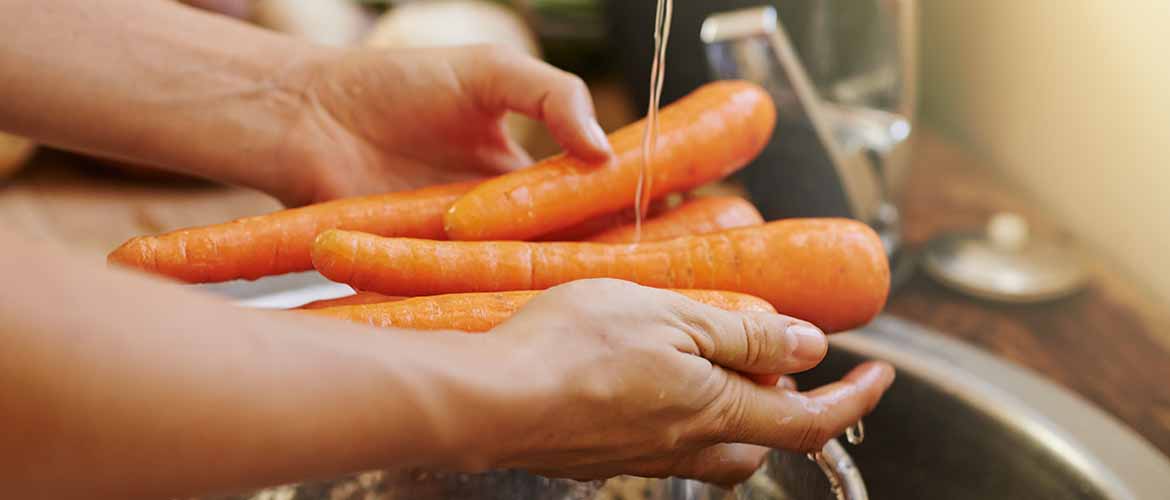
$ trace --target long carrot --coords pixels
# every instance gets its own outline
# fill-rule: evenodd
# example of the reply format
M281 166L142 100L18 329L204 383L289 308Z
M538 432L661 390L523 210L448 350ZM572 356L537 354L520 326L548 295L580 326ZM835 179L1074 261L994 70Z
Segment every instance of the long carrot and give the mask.
M420 297L374 304L344 306L311 310L307 313L341 319L377 327L391 327L421 330L455 330L476 333L485 332L502 323L541 292L537 291L514 291L506 292L454 294L429 297ZM773 308L764 300L739 293L698 290L675 290L693 300L726 310L737 311L774 312Z
M702 197L685 202L676 208L649 219L642 225L641 241L659 241L685 236L711 233L730 229L760 225L766 222L755 206L743 198L733 197ZM631 223L599 233L585 240L600 243L629 243L634 241L636 236L636 227Z
M402 238L385 238L347 231L327 231L319 236L313 248L313 264L327 278L365 290L394 295L432 295L450 293L541 289L582 278L611 277L663 288L727 290L750 294L767 300L780 312L806 320L829 332L856 327L871 320L883 307L889 288L889 265L880 239L867 225L848 219L794 219L716 233L641 244L489 242L443 242Z
M406 299L403 297L389 296L371 292L358 291L353 295L332 299L314 301L295 308L299 310L314 310L350 306L378 304L397 301Z
M600 215L632 206L638 178L643 162L641 145L645 123L638 122L609 135L615 156L608 165L590 164L566 155L553 157L528 168L487 181L459 199L445 216L444 222L449 238L455 240L528 240ZM771 137L776 117L774 104L766 91L754 84L740 81L721 81L704 86L661 110L657 152L651 163L651 198L690 189L724 177L744 166L759 154Z
M192 283L218 282L239 279L251 279L312 269L310 251L314 238L323 230L335 228L357 230L381 235L441 239L445 236L442 226L442 215L457 197L471 189L477 182L467 182L396 193L340 200L241 219L227 223L181 230L160 235L132 238L107 256L109 263L138 269Z

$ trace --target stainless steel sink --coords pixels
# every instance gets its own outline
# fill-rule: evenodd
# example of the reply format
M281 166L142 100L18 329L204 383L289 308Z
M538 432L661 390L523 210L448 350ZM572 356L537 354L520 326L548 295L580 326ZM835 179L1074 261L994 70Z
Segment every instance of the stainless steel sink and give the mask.
M873 499L1170 499L1170 461L1148 443L1110 416L1079 397L1023 369L903 320L884 316L862 330L834 337L828 358L820 367L797 378L802 387L812 387L837 378L864 359L884 359L898 368L898 379L877 410L865 420L867 439L859 446L845 446ZM300 275L265 284L221 285L210 289L255 307L291 307L313 299L342 295L345 290L311 275ZM745 498L772 498L753 491L730 493L689 481L653 481L642 484L643 498L690 500ZM798 471L807 484L791 485L790 491L828 492L828 484L807 471L813 466L797 455L778 453L770 461L777 471ZM497 492L491 498L553 498L514 490ZM353 498L400 498L391 492L389 496L365 496ZM526 484L513 477L507 484ZM316 497L284 496L300 500ZM303 491L329 491L321 488Z
M837 377L863 359L885 359L898 368L898 379L877 410L865 421L868 432L865 443L848 451L862 473L871 498L924 499L930 498L963 499L1161 499L1170 498L1170 463L1152 445L1085 400L1025 370L903 320L885 316L861 331L836 337L828 359L814 371L797 378L803 386L812 386Z

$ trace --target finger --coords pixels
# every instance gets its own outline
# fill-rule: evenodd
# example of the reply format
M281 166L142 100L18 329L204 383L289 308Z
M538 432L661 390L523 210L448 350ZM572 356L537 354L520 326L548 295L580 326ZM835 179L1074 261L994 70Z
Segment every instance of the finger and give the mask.
M775 386L783 380L783 376L776 374L747 374L746 376L754 382L762 386L769 387Z
M778 380L776 385L778 388L789 391L795 391L799 388L796 382L792 377L784 376Z
M484 59L474 67L482 69L477 73L473 87L480 100L489 110L501 112L511 110L544 122L558 142L568 152L589 161L604 161L613 153L609 140L597 121L589 89L580 78L520 52L503 48L491 47L482 49L478 56Z
M494 144L477 153L478 167L484 172L501 174L520 169L532 165L533 161L530 155L514 140L507 135L501 123L498 137Z
M747 378L760 385L766 387L778 387L785 390L796 390L797 387L794 379L790 377L773 374L767 375L754 375L748 374Z
M723 367L751 374L780 375L808 370L820 363L827 351L828 345L826 336L810 323L778 314L727 311L695 302L679 295L675 300L675 308L680 320L680 329L690 334L699 352L693 352Z
M718 442L740 442L804 452L820 450L828 440L839 435L873 410L894 379L894 369L885 362L868 362L854 369L840 381L803 393L766 388L738 380L732 380L733 388L722 393L729 399L718 403L720 416L708 438Z

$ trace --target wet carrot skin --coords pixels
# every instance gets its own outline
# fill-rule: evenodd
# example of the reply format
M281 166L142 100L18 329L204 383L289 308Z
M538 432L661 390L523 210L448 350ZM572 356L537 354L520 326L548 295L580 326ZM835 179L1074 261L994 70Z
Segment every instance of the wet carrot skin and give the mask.
M321 300L310 302L295 308L301 310L312 310L348 306L376 304L404 300L406 297L389 296L371 292L359 291L352 295L331 299Z
M263 277L312 270L310 251L314 239L321 231L334 228L357 230L379 235L443 239L442 215L459 196L472 188L477 181L430 187L412 191L340 200L236 220L228 223L185 229L155 236L144 236L131 239L109 254L108 264L132 268L190 283L222 282L238 279L254 280Z
M565 155L550 158L531 167L487 181L456 201L444 218L447 234L454 240L529 240L581 222L592 217L632 206L638 178L643 162L641 145L645 123L638 122L609 135L615 156L606 164L593 164ZM656 155L651 166L651 198L688 190L725 177L743 167L758 155L771 138L776 116L775 107L768 93L755 84L739 81L722 81L703 86L688 96L662 109Z
M489 331L508 319L541 292L537 291L515 291L507 292L455 294L429 297L420 297L374 304L364 304L307 310L311 314L335 318L382 328L398 328L420 330L453 330L477 333ZM730 311L751 312L774 312L772 306L762 299L738 293L700 290L676 290L674 291L702 303Z
M649 219L643 224L641 234L642 241L658 241L691 235L706 234L730 229L760 225L766 222L755 206L743 198L733 197L704 197L687 201L677 207ZM588 237L585 241L604 243L631 243L636 240L637 230L635 224L626 224Z
M635 208L631 207L618 211L596 216L570 227L561 229L532 240L535 241L587 241L591 238L605 232L632 225L636 220ZM645 215L651 219L660 216L673 210L665 198L652 201Z
M328 231L319 236L313 250L314 265L327 278L365 290L394 295L434 295L450 293L537 290L580 279L610 277L661 288L728 290L764 298L781 313L806 320L831 333L867 324L884 306L889 286L889 266L880 238L866 225L849 219L794 219L711 234L638 244L490 242L446 242L400 238L385 238L346 231Z

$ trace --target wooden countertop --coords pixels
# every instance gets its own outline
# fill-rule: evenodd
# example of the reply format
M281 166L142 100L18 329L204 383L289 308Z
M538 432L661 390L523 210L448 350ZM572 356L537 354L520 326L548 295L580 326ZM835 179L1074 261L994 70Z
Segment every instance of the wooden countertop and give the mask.
M1007 306L978 301L949 291L918 272L892 296L888 311L981 347L1041 373L1074 390L1120 418L1164 452L1170 454L1170 330L1162 308L1121 276L1113 275L1108 259L1096 258L1097 278L1089 289L1073 297L1050 304L1035 306ZM113 176L74 156L51 152L37 157L27 171L0 189L0 222L40 239L69 247L101 263L107 251L132 235L226 220L276 209L277 204L265 196L242 190L198 184L170 184L130 180ZM916 143L915 164L902 197L907 240L911 246L920 245L941 230L980 227L995 211L1012 210L1030 217L1035 225L1052 230L1044 215L979 162L939 136L926 133ZM623 124L628 117L616 116L612 120Z
M887 310L1026 366L1073 390L1118 417L1170 456L1170 325L1163 306L1117 271L1108 258L1087 251L1095 277L1089 288L1067 299L1041 305L1004 305L972 299L940 286L920 271L892 295ZM919 247L940 231L981 228L993 213L1006 210L1023 214L1040 232L1059 232L1050 217L974 158L941 137L927 133L916 144L913 168L901 200L905 224L905 237L910 247Z

